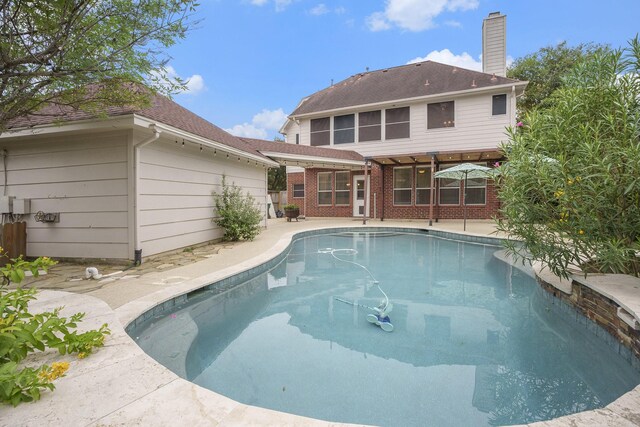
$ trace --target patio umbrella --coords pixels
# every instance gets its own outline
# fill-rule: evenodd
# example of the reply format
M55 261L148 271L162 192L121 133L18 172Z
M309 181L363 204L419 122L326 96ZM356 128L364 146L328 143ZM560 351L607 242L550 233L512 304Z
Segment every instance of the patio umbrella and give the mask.
M438 179L447 179L464 180L464 192L463 196L464 216L463 228L466 232L466 221L467 207L466 203L467 181L468 178L474 179L481 178L491 178L495 176L494 170L485 166L468 163L464 163L435 173L434 177Z

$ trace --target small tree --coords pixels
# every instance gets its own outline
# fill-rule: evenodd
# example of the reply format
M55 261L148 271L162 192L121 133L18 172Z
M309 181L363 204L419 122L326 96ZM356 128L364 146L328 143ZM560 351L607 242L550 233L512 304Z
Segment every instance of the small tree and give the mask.
M504 147L508 161L501 169L499 197L502 203L498 229L523 242L524 246L511 243L509 249L521 257L541 261L557 275L567 277L573 265L586 272L620 273L640 275L640 171L640 43L637 36L626 50L596 52L581 62L565 78L562 86L548 99L548 107L534 109L524 117L525 126L510 130L510 143Z
M0 402L14 405L39 399L42 390L54 390L53 381L64 375L69 367L69 362L54 362L52 366L44 365L37 367L24 366L23 362L31 352L44 351L48 348L57 349L60 354L77 353L79 358L85 358L96 347L102 346L106 335L110 333L106 323L99 329L79 334L75 331L77 324L83 317L84 313L77 313L69 318L59 317L61 307L49 312L33 314L29 311L29 302L36 299L37 289L23 289L19 287L13 290L8 289L11 282L19 283L25 278L25 271L30 271L34 276L38 276L39 269L46 270L56 263L47 257L42 257L32 261L25 261L20 257L0 268Z
M222 194L214 194L217 216L213 219L216 224L224 229L224 239L230 241L237 241L241 239L252 240L260 233L260 223L262 219L262 214L260 210L256 205L255 198L248 193L243 196L241 188L234 184L228 185L226 181L226 176L222 176Z

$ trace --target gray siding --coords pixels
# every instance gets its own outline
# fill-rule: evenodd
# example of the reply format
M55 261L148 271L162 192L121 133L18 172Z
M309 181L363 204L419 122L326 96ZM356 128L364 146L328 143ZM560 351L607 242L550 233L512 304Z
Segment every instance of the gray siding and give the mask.
M7 182L6 195L31 199L31 214L23 217L27 224L27 255L74 258L128 258L128 230L127 147L128 131L87 136L35 138L17 143L4 142L3 146L7 149ZM33 213L39 211L60 213L60 222L51 224L36 222ZM0 185L5 185L3 172L0 176Z
M235 158L227 159L225 154L220 152L214 157L213 150L205 148L201 152L198 146L187 143L185 147L163 138L141 149L138 193L139 197L140 219L139 230L143 256L147 256L220 238L224 233L212 221L214 213L214 192L219 193L221 189L222 174L226 175L227 181L242 187L256 198L264 214L265 211L266 190L265 169L260 165L256 167L255 162L247 164L246 160L239 161Z

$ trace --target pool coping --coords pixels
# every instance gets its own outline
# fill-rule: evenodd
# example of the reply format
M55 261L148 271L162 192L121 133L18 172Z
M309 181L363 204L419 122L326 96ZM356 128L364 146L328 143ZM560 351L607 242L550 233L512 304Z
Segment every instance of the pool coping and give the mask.
M277 257L287 249L298 234L320 230L347 228L364 231L366 227L342 227L323 226L302 231L285 232L270 249L257 256L229 267L192 279L178 285L152 293L113 310L98 298L56 291L42 291L35 305L36 310L60 306L62 301L68 307L64 310L88 311L85 328L94 328L105 322L109 323L112 333L105 347L83 361L73 361L71 373L60 380L55 393L45 393L38 404L24 404L11 410L2 407L1 425L61 425L66 423L89 425L127 425L136 424L175 425L176 418L186 425L350 425L314 419L242 404L182 379L144 353L124 330L143 313L176 297L250 269ZM627 426L640 425L640 385L604 408L574 414L551 420L527 424L531 426L566 426L570 425L599 426L604 425ZM464 240L476 238L480 241L496 243L500 238L464 233L435 230L424 227L406 227L412 231L422 230L428 234ZM398 226L387 227L367 227L387 230ZM46 354L49 359L59 359L56 355Z

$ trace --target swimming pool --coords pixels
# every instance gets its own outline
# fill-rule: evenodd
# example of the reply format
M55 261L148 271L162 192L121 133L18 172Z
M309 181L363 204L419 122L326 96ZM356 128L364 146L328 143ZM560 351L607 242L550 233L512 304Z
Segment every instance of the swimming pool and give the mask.
M130 333L151 356L185 378L241 402L327 420L384 425L499 425L532 422L603 406L640 383L640 374L596 337L576 328L551 309L533 278L493 257L499 247L444 239L418 233L355 233L322 234L297 240L273 269L238 286L231 281L193 295L183 306L139 324ZM377 280L394 305L390 317L395 329L390 334L367 322L368 309L343 303L340 299L371 307L377 306L383 296L373 280ZM350 249L336 253L337 260L326 249Z

